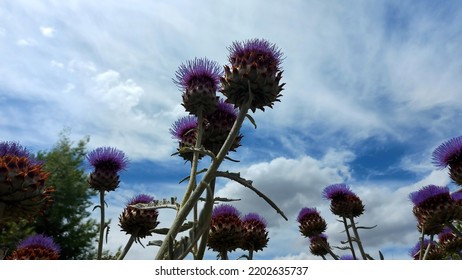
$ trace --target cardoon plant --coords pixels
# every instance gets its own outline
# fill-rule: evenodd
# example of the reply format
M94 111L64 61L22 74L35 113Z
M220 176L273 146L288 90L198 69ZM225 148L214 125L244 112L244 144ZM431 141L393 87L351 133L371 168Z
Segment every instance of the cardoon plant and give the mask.
M51 205L52 201L51 194L55 189L44 185L49 176L49 173L45 172L43 168L43 163L36 161L26 148L17 143L5 141L7 142L0 142L0 225L5 222L10 221L17 221L22 218L28 219L32 219L40 215Z
M200 239L201 243L197 251L193 253L197 259L202 258L209 231L208 226L212 217L212 211L215 200L214 190L215 180L218 173L223 174L250 188L269 201L264 195L253 187L249 181L240 178L239 174L234 174L218 171L219 167L229 152L240 144L240 130L246 116L253 122L252 117L248 113L249 109L254 111L258 108L264 111L264 107L272 107L273 103L279 99L284 84L280 84L282 73L281 67L282 53L275 45L261 39L256 39L243 42L235 42L228 48L230 65L225 66L224 76L220 77L221 86L218 91L224 94L226 102L239 109L236 116L228 114L227 120L231 115L233 124L228 126L230 121L216 123L222 128L226 128L225 136L210 145L201 137L206 134L207 125L215 125L206 121L213 115L212 104L213 97L208 93L213 92L216 72L214 66L208 67L208 71L204 71L209 77L194 80L194 88L201 89L202 94L208 97L200 101L190 101L189 95L182 99L187 112L198 115L195 146L191 150L194 154L189 179L189 183L177 214L162 243L155 259L165 259L171 256L171 240L174 240L188 216L197 206L202 194L206 192L206 201L192 231L195 241ZM202 63L196 60L196 63L183 64L176 74L176 84L180 85L185 94L189 84L189 77L195 75L195 71L190 70ZM211 162L199 182L196 184L197 164L200 152L211 157ZM185 242L186 251L197 247ZM220 109L220 100L215 105L214 110ZM208 84L201 87L196 84L205 82ZM278 208L279 213L285 217L282 212ZM269 203L276 209L274 203ZM205 150L210 148L215 151ZM208 88L205 92L202 88ZM194 105L188 106L188 102Z
M462 186L462 136L458 136L450 139L443 143L435 149L432 155L433 162L435 166L442 169L448 167L449 167L449 173L450 177L457 185Z
M256 213L250 213L245 215L242 219L242 227L243 237L241 245L241 249L245 250L249 252L248 259L253 259L253 253L262 250L267 246L269 240L268 235L267 227L267 223L265 219Z
M139 194L131 199L127 204L119 218L119 225L123 231L130 235L129 241L127 243L122 253L119 257L119 259L123 259L133 243L141 239L152 235L152 231L156 228L159 223L157 220L158 214L158 209L146 209L134 207L138 204L147 204L152 202L155 200L152 196L145 194Z
M105 192L114 191L119 185L119 172L127 167L128 159L123 151L117 149L112 147L99 147L87 154L87 160L94 169L91 173L88 179L88 182L91 188L99 192L100 196L100 204L99 206L101 214L100 229L98 244L97 259L101 259L102 255L104 231L106 227L105 216L105 199L104 201Z
M52 237L46 236L41 234L37 234L28 237L19 243L17 247L6 259L13 260L55 260L59 259L60 255L60 247L54 242Z

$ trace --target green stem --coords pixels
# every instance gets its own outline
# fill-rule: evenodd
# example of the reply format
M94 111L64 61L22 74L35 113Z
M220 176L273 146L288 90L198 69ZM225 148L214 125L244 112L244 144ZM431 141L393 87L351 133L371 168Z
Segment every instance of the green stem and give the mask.
M425 251L425 253L422 260L425 260L427 257L433 242L434 236L434 234L431 234L430 237L430 241Z
M363 248L362 243L360 239L359 234L356 227L353 217L350 217L351 227L355 236L355 240L358 246L358 248L360 252L363 259L366 260L368 259L366 254Z
M343 221L345 229L346 235L347 235L347 239L349 243L353 258L356 260L357 259L356 256L351 237L348 226L347 221L345 217L343 217Z
M221 260L229 260L228 255L226 250L225 250L221 252L220 251L220 256Z
M213 211L214 202L213 198L214 196L215 184L216 180L217 179L213 178L210 184L210 190L212 194L211 195L209 199L207 199L201 213L201 220L199 224L205 223L204 229L201 240L196 256L196 260L202 260L205 253L205 249L207 244L209 230L210 228L210 223L211 215Z
M247 103L243 105L235 122L222 147L216 157L210 165L199 184L177 214L165 238L160 247L156 256L156 259L164 259L168 249L168 240L171 238L175 238L181 226L187 217L205 189L210 183L212 179L216 176L216 172L227 154L239 132L250 106L252 99L251 94Z
M249 253L248 258L249 260L253 260L254 250L252 244L250 249L249 247Z
M100 260L101 260L102 256L103 246L104 233L105 227L105 211L104 190L100 190L100 214L101 212L100 221L100 228L98 244L97 259Z
M118 258L118 260L123 260L126 255L130 249L136 238L136 235L139 230L138 230L133 234L131 234L129 240L128 240L126 245L121 253L121 254Z
M187 188L182 201L181 203L181 207L183 207L186 202L189 198L193 190L195 189L196 185L196 176L199 159L200 153L196 151L194 151L191 165L190 178ZM203 117L202 110L198 110L200 111L197 114L197 128L195 148L198 149L200 148L202 144L203 126Z

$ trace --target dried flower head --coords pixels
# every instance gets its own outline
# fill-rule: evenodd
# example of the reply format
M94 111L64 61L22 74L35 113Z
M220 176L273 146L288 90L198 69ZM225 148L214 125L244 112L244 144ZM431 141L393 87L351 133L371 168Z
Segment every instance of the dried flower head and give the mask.
M341 217L350 218L357 217L363 214L364 210L364 206L361 200L347 185L342 183L343 184L335 184L327 186L323 191L323 197L328 200L331 200L330 208L333 214L337 215Z
M316 209L317 208L308 208L306 207L301 209L298 215L297 220L299 224L299 230L304 237L310 237L318 235L322 233L327 229L327 225L324 219Z
M25 239L18 245L17 249L12 252L8 259L15 260L55 260L59 259L60 255L60 247L55 243L51 237L44 235L40 234L36 234L28 237Z
M183 90L183 105L186 111L192 114L197 115L199 111L203 114L210 114L215 110L216 102L216 92L218 89L220 81L220 77L223 71L219 64L206 58L196 58L193 60L188 61L184 64L181 64L176 73L176 80L173 81Z
M248 102L251 93L252 97L250 108L254 113L257 108L264 111L264 107L268 107L272 108L274 102L279 101L280 93L283 89L284 84L279 83L282 77L282 73L280 66L282 59L282 53L277 46L263 39L253 39L240 42L236 41L228 48L230 52L229 58L230 66L225 65L225 74L221 81L223 86L222 93L227 97L227 101L240 108Z
M449 174L452 180L458 185L462 185L462 136L452 138L447 141L443 143L434 150L432 157L434 165L441 169L449 166Z
M119 183L119 177L118 172L126 168L128 160L124 152L115 148L111 147L100 147L93 150L87 155L87 159L90 164L94 167L94 171L90 175L88 182L93 189L100 191L113 191L118 187Z

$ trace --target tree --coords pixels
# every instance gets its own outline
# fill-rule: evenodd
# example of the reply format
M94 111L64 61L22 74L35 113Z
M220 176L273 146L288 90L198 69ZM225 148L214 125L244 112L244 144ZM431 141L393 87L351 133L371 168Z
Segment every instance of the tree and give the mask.
M61 259L87 259L91 258L98 230L97 222L93 219L89 218L90 214L87 209L92 205L91 198L95 193L89 188L84 168L84 163L86 152L86 145L89 141L89 137L79 140L75 148L68 135L68 131L61 132L59 141L50 152L40 151L37 155L37 159L45 162L44 169L51 174L46 183L54 187L55 191L53 194L53 204L44 215L39 217L35 222L34 226L36 232L52 236L54 240L61 248Z

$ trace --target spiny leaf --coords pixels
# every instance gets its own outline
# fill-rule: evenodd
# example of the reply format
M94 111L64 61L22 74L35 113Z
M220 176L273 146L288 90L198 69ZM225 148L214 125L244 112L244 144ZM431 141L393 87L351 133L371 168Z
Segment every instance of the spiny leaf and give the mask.
M246 116L249 120L254 126L255 130L257 127L256 123L254 119L251 115L247 114L246 115Z

